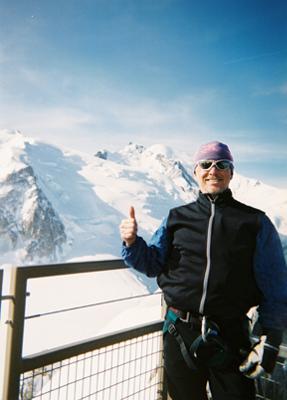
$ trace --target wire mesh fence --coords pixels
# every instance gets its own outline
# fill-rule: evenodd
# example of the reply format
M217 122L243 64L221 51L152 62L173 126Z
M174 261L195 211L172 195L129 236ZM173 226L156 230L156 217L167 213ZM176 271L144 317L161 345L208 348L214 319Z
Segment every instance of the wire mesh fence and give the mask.
M12 330L12 335L9 370L6 394L2 400L85 400L166 400L167 396L163 366L162 341L162 320L122 330L117 330L102 336L94 336L89 339L79 337L79 341L68 344L63 343L60 347L50 348L47 344L46 350L22 356L25 319L32 320L39 316L32 314L25 317L25 309L27 293L27 280L42 277L97 272L109 269L108 271L125 268L120 263L112 261L88 264L79 264L60 266L22 267L17 270L16 288L13 302L15 306L14 315L7 327ZM284 344L285 346L272 377L264 376L257 383L257 399L272 400L287 400L287 353L285 336ZM56 310L57 314L81 308L77 305L71 308ZM47 330L43 336L46 340L49 335ZM97 305L89 303L85 308ZM50 310L45 315L51 314ZM97 320L102 321L101 316Z
M155 332L109 346L80 355L22 374L20 380L20 388L19 399L24 400L36 399L47 400L81 400L86 399L93 400L159 400L163 399L163 374L161 342L162 338L161 332Z
M266 375L261 377L257 382L257 394L256 399L273 400L287 400L287 360L281 359L277 362L273 373L271 377Z

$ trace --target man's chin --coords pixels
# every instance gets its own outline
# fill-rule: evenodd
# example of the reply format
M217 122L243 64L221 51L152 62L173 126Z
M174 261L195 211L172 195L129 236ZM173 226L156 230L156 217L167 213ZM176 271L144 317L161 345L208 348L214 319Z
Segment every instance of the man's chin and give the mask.
M224 192L227 188L210 188L212 189L207 189L206 193L210 195L217 195Z

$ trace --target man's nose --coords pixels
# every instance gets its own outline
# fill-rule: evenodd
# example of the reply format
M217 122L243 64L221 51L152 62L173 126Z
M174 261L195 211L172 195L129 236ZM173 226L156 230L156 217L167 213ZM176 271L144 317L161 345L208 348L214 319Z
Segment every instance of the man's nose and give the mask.
M213 173L217 172L217 169L215 165L214 165L210 168L209 173L215 174Z

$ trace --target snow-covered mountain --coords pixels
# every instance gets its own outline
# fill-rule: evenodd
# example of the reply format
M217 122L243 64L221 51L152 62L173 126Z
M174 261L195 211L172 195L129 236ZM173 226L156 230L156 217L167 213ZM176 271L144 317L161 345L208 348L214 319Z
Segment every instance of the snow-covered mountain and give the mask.
M0 181L0 246L2 263L15 262L19 264L59 262L80 258L95 259L99 254L120 257L120 240L118 232L118 226L122 218L126 216L130 205L135 207L141 235L148 239L171 207L191 201L197 196L197 186L192 175L192 164L188 156L175 154L172 149L162 145L154 145L147 148L131 143L122 150L117 152L96 149L93 156L70 150L64 149L23 136L19 131L2 130L0 134L0 152L1 158ZM287 253L287 190L275 188L258 181L246 178L235 173L231 186L235 197L239 200L264 210L270 217L278 229Z

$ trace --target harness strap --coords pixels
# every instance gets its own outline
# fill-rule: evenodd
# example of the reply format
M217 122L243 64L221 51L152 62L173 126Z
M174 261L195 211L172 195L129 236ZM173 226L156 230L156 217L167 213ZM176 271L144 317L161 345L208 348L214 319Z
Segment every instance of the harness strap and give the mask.
M180 347L181 352L184 359L189 368L193 370L196 370L197 368L191 357L182 337L178 331L177 330L175 325L178 320L181 320L180 316L171 309L168 309L163 330L163 333L168 332L175 338L178 343Z
M193 341L189 347L187 347L180 332L176 326L177 322L182 320L179 313L175 313L173 309L169 309L166 315L163 331L163 334L167 332L173 336L179 344L182 355L186 363L191 370L195 370L198 369L196 359L200 362L202 361L201 356L198 352L200 352L201 347L212 343L216 345L218 350L215 354L212 354L209 362L211 366L218 365L218 362L222 363L228 358L236 359L235 355L230 350L227 345L223 341L218 334L218 326L214 323L209 327L207 326L205 318L202 318L202 326L202 332Z
M172 323L170 323L168 328L168 332L176 339L180 347L181 352L184 359L189 368L193 370L196 370L197 368L195 364L190 356L187 348L181 336L176 329L175 325Z

